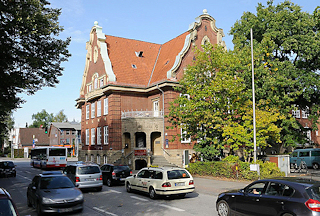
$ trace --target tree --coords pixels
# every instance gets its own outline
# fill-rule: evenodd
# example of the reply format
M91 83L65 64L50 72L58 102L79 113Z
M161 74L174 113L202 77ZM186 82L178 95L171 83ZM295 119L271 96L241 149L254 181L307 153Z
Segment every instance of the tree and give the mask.
M273 5L273 1L268 1L266 6L258 4L256 14L245 12L239 21L237 21L231 29L230 34L233 35L234 50L240 56L246 53L249 57L250 49L250 28L253 29L255 68L255 77L256 99L267 101L269 106L278 109L285 118L277 122L278 127L282 128L281 135L282 145L294 145L298 143L303 144L307 142L306 137L304 134L305 129L291 116L291 110L297 109L303 109L310 112L309 119L313 122L312 129L317 130L316 124L319 118L320 98L320 81L319 77L320 61L320 49L316 48L320 46L320 7L317 7L312 14L302 11L300 6L294 4L289 1L285 1L277 5ZM240 75L245 82L247 90L251 88L251 70L244 70ZM250 64L249 59L242 58L243 65Z
M14 109L19 108L24 101L17 95L23 92L28 94L32 94L46 86L53 87L59 82L58 77L62 75L62 68L61 63L67 60L70 55L67 48L70 42L70 38L65 40L57 39L57 35L64 29L59 25L58 18L61 13L61 9L53 9L49 7L50 3L45 0L0 0L0 36L0 60L0 128L5 127L4 120L10 113Z
M2 148L3 145L5 140L8 140L9 136L9 132L12 128L13 130L14 124L14 120L12 115L12 111L8 116L5 117L7 118L4 118L3 122L0 123L6 127L0 127L0 147Z
M49 127L52 122L68 122L67 116L63 113L63 110L59 111L58 114L55 115L52 113L49 114L46 110L43 109L42 111L32 115L32 119L34 120L32 125L28 126L31 128L40 128L42 124L43 129L44 128Z
M252 96L251 89L246 89L245 81L238 75L248 66L243 67L240 56L236 53L232 51L226 51L221 47L217 46L214 50L211 45L203 46L203 51L196 49L196 60L193 65L188 67L176 90L182 93L171 105L168 120L172 126L182 128L181 138L190 138L195 144L194 149L202 153L206 160L212 160L218 154L220 150L226 148L232 151L241 149L245 154L248 161L253 150L252 113ZM264 101L260 101L261 109L258 108L257 120L260 131L257 145L264 149L270 141L279 142L281 128L278 128L274 123L281 118L277 109L270 109L266 106Z

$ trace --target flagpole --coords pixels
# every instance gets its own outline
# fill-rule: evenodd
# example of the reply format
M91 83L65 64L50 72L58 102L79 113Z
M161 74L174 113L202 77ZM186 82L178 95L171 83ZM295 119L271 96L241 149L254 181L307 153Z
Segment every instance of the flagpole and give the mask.
M253 38L252 27L250 31L251 39L251 50L252 66L252 87L253 103L253 124L254 140L254 163L256 163L256 157L257 153L256 146L256 124L255 107L255 95L254 78L254 67L253 50Z

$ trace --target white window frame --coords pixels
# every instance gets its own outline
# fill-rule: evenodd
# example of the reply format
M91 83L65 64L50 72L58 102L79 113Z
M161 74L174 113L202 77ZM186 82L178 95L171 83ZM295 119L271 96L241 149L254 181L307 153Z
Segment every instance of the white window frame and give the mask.
M107 156L108 155L103 155L103 163L106 164L107 164L108 161Z
M95 128L91 128L91 145L95 145Z
M101 145L101 127L97 127L97 145Z
M95 103L94 101L91 105L91 118L95 118Z
M101 100L97 101L97 117L100 117L101 115Z
M158 117L159 115L159 100L155 100L154 102L153 100L153 105L154 117Z
M86 145L89 145L89 137L90 137L89 133L89 129L86 129L86 140L85 141Z
M109 137L109 131L108 126L104 126L104 145L108 145L109 143L109 139L108 141Z
M98 153L97 158L97 164L100 165L101 159L101 157Z
M104 98L104 115L108 115L108 98Z
M307 117L308 119L309 113L309 109L307 106L306 109L301 111L301 117L306 119Z
M181 136L181 143L190 143L191 141L191 137L187 138L184 138L183 135L188 133L186 132L188 131L183 130L183 128L180 128Z
M90 112L89 105L86 105L86 119L89 119L89 114Z
M100 89L103 85L104 87L104 79L102 77L99 81Z
M94 89L97 89L98 87L98 78L96 76L94 79Z

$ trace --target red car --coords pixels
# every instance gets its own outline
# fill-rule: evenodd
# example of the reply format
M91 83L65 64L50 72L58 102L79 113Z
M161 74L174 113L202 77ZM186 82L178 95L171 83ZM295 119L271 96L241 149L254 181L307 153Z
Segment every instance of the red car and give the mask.
M3 188L0 188L0 215L13 216L17 216L19 215L16 207L12 199L10 194Z

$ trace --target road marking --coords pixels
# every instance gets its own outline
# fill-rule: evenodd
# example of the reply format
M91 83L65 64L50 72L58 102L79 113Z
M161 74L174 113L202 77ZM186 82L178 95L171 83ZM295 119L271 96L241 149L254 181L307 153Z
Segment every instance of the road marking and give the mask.
M160 206L174 210L182 212L182 211L186 211L185 210L178 208L166 205L162 204L157 204Z
M123 193L115 190L109 190L109 191L120 194L121 193Z
M33 180L29 178L21 175L20 174L16 174L19 176L30 181Z
M131 198L136 199L142 201L148 202L149 200L142 198L134 196L130 196Z
M109 215L115 216L119 216L115 214L104 210L97 207L93 207L93 209L94 209L101 212L105 213Z

